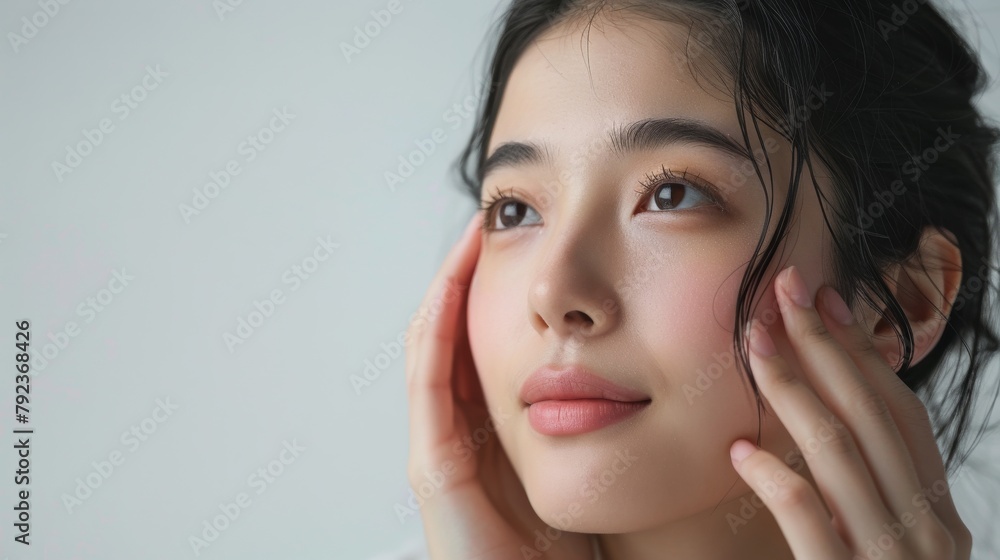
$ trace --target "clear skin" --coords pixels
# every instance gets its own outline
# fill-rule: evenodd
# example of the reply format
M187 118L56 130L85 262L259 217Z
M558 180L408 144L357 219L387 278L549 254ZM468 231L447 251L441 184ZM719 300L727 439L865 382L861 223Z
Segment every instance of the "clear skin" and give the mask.
M733 139L741 138L731 96L675 63L686 27L619 15L610 20L602 13L587 34L579 22L561 23L538 38L517 63L504 94L487 153L508 141L547 145L552 161L499 167L484 179L483 204L501 192L514 198L500 204L522 210L522 220L504 223L478 212L438 272L422 303L431 318L411 324L407 353L411 446L409 476L413 489L435 487L420 509L433 559L591 558L589 534L597 534L606 560L678 558L854 558L894 522L915 520L883 553L883 558L968 558L972 539L953 506L942 462L920 401L897 379L891 366L900 349L890 327L871 310L855 310L849 327L835 322L818 294L829 279L831 242L808 171L800 183L797 219L756 298L757 347L773 341L777 357L750 356L766 405L761 431L763 447L739 462L740 440L756 441L758 418L751 390L733 364L732 342L738 285L763 224L765 197L756 175L735 183L742 161L714 147L685 143L615 154L604 140L610 130L646 118L683 117L708 123ZM581 364L605 378L650 395L651 405L626 421L570 438L535 433L517 393L527 376L544 364ZM915 364L938 342L961 281L960 254L945 231L927 230L921 252L926 271L914 262L885 272L915 330ZM645 177L663 169L689 173L721 190L723 207L712 204L707 191L681 178L662 189L678 206L665 209L636 191ZM768 153L774 171L775 213L783 203L790 167L788 143L765 127L765 143L751 145L753 154ZM785 279L800 288L809 307L789 305ZM820 188L832 188L818 166ZM913 497L937 484L925 501Z

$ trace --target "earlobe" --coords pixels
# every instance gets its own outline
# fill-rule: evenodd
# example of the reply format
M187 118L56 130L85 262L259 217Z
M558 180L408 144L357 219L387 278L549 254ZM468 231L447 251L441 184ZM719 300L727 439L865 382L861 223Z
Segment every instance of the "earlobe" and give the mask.
M960 288L962 277L961 253L953 235L946 230L928 226L923 233L916 253L904 263L891 266L884 275L887 284L902 308L913 332L913 354L910 365L918 364L936 345L942 336ZM888 321L872 311L866 317L868 325L875 324L871 329L874 345L888 365L897 371L901 363L903 347L900 340Z

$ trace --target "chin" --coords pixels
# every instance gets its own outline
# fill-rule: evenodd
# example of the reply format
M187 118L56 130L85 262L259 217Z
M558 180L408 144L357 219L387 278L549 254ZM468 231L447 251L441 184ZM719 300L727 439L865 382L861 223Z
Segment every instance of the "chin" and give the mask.
M720 444L718 453L709 452L716 447L702 442L704 447L683 442L661 433L643 433L634 429L607 429L569 438L544 438L533 432L518 445L515 462L529 501L536 514L547 524L557 529L579 533L602 534L639 532L713 510L734 489L733 484L738 476L731 469L724 447ZM673 446L662 445L664 438L671 439Z
M643 503L649 500L648 492L649 468L644 468L641 445L628 445L625 441L636 442L635 438L615 438L598 432L584 437L541 441L536 439L526 448L522 448L518 468L529 501L536 514L550 526L566 531L585 533L613 533L633 531L649 519Z

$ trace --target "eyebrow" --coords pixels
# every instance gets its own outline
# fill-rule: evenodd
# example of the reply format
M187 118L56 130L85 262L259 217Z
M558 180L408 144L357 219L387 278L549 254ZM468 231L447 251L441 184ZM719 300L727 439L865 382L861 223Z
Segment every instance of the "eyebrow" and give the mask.
M746 148L719 130L705 123L685 118L660 118L641 120L625 126L616 126L608 134L613 153L619 156L632 152L657 149L676 144L702 145L720 150L741 159L752 160L752 156ZM520 142L514 141L504 143L497 147L484 163L480 175L481 180L498 169L515 167L523 165L552 163L551 151L547 145L530 142Z

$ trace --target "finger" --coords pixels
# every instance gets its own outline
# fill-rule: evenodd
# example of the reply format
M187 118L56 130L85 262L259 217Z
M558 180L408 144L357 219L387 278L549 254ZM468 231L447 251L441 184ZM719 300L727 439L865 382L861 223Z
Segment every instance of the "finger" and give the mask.
M407 347L406 358L406 376L409 384L423 336L427 332L432 319L442 311L442 290L446 287L445 279L454 275L458 267L470 258L467 252L473 251L477 254L472 257L472 265L478 257L479 245L481 241L480 229L482 222L482 212L477 212L470 220L460 238L450 250L429 284L421 303L416 312L412 316L406 332Z
M798 271L792 266L779 275L783 295L782 316L788 337L802 367L803 373L819 396L845 424L851 433L878 492L894 519L911 509L913 496L920 490L920 483L914 462L884 399L867 379L895 375L885 364L864 364L867 375L860 370L848 351L833 335L812 303L812 299ZM842 326L837 330L849 330L853 326Z
M779 526L795 558L806 558L819 560L849 558L850 553L842 539L835 531L820 499L809 482L772 454L758 448L746 440L739 440L730 448L734 467L740 476L761 499Z
M750 325L749 339L751 348L750 359L753 374L764 396L801 451L829 509L851 536L852 541L864 542L865 537L873 536L889 516L850 431L825 405L809 385L775 349L773 342L763 326L755 318Z
M924 404L885 361L874 345L870 334L854 321L850 310L833 288L825 286L820 291L818 305L831 334L846 350L875 392L880 395L885 404L909 456L922 494L931 493L933 508L941 520L950 523L961 521L948 487L945 466L937 444L929 414ZM837 315L844 318L845 324L836 319Z
M485 406L485 401L471 351L471 347L468 335L468 328L461 328L468 323L468 299L466 298L459 312L458 323L459 327L456 337L456 349L454 371L454 388L457 396L460 400Z
M436 290L431 290L432 304L425 331L416 335L416 354L412 369L408 374L408 390L410 406L410 443L417 449L425 452L442 454L445 450L441 446L455 436L453 395L451 385L459 311L464 301L478 257L481 236L477 226L480 220L478 213L469 224L462 237L449 254L435 279ZM424 458L437 462L434 457Z

